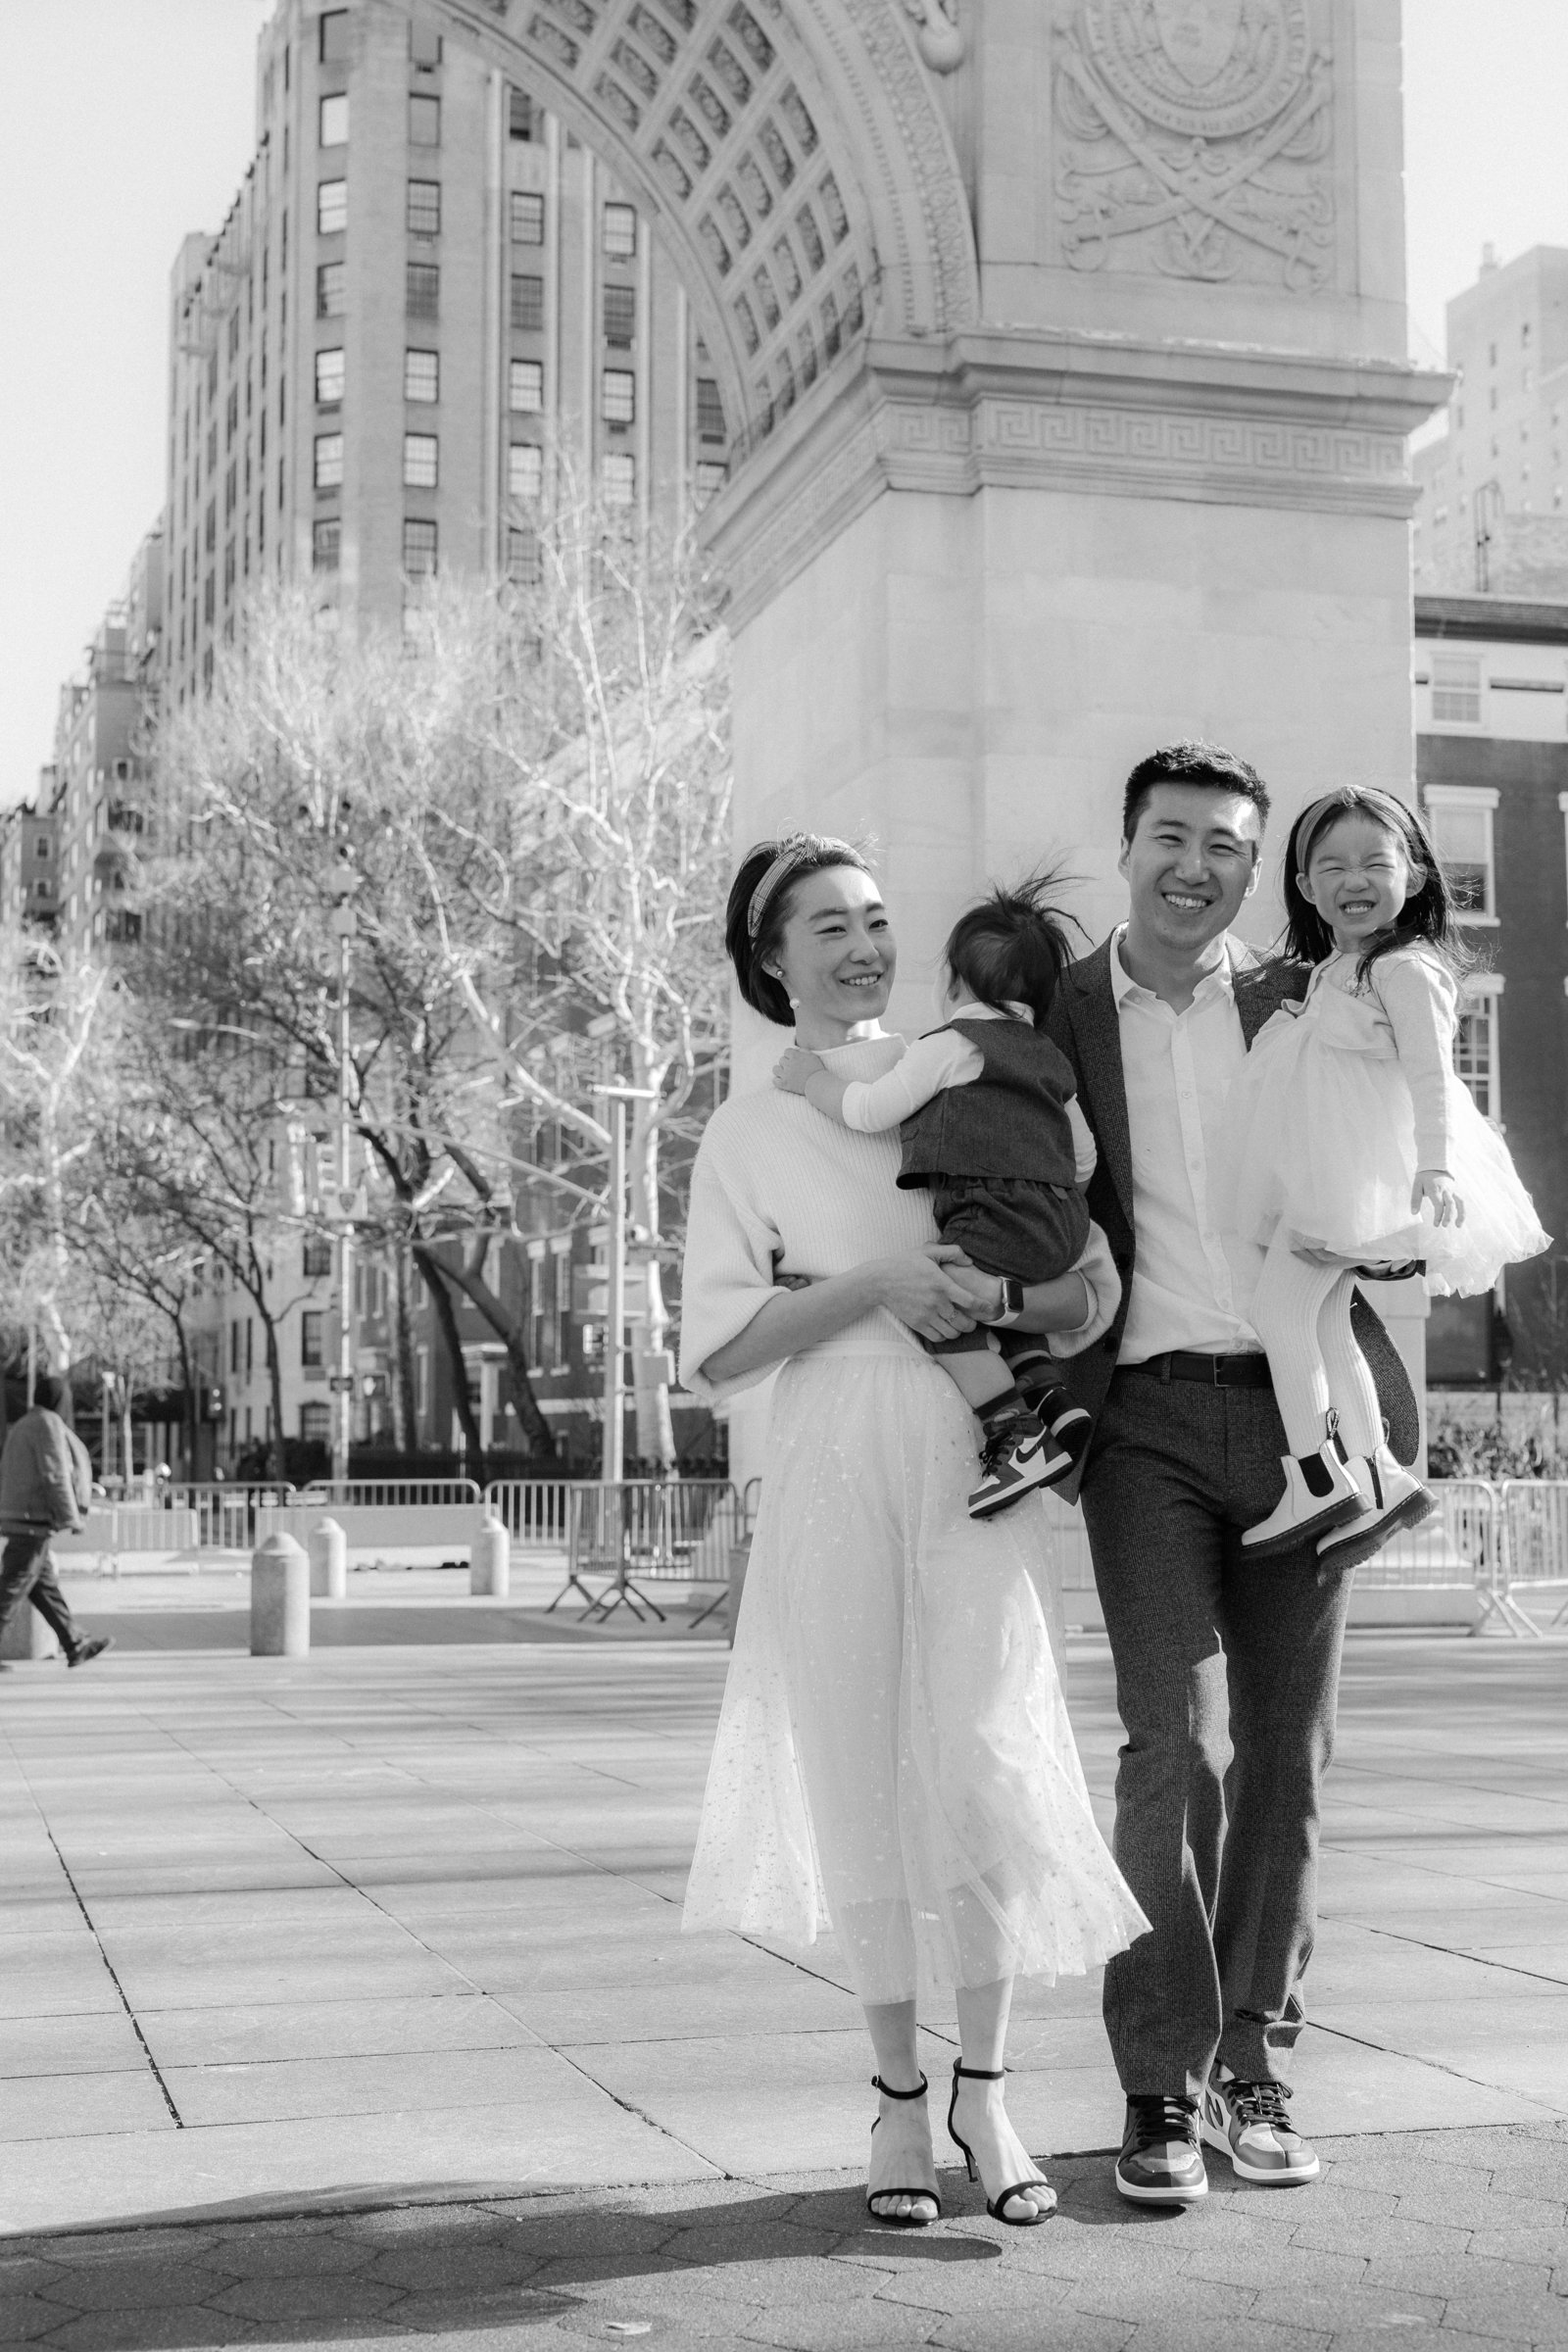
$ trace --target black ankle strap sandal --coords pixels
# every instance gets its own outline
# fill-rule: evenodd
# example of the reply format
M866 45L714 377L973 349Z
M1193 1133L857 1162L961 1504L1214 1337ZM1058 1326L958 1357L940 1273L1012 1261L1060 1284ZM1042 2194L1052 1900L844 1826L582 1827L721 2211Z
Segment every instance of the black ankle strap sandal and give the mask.
M987 2213L1006 2227L1034 2227L1047 2220L1055 2208L1055 2194L1043 2180L1025 2180L1006 2187L995 2199L987 2198ZM980 2179L971 2148L956 2132L954 2119L961 2080L999 2082L1004 2079L1005 2070L979 2070L964 2067L960 2061L956 2061L953 2068L954 2081L948 2120L949 2135L964 2157L969 2180L973 2182ZM1004 2210L1010 2201L1018 2198L1029 2199L1027 2212L1015 2216ZM1042 2189L1051 2199L1051 2205L1043 2210L1033 2199Z
M941 2199L935 2187L919 2186L893 2186L868 2192L866 2200L867 2212L873 2220L886 2227L912 2229L927 2227L931 2218L940 2218L942 2213ZM935 2217L918 2214L890 2214L877 2211L878 2203L901 2196L923 2201L935 2208ZM876 2075L871 2079L872 2086L892 2100L906 2102L923 2098L928 2090L928 2079L922 2074L919 2084L911 2090L897 2090L888 2085ZM878 2118L873 2123L872 2132L877 2128Z

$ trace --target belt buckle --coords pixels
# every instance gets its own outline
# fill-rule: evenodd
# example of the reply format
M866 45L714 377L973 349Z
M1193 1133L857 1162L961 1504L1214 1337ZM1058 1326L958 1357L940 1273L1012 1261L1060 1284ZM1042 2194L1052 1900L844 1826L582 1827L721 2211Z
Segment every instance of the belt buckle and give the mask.
M1230 1385L1222 1376L1221 1366L1225 1359L1216 1353L1210 1357L1210 1374L1211 1384L1217 1389Z

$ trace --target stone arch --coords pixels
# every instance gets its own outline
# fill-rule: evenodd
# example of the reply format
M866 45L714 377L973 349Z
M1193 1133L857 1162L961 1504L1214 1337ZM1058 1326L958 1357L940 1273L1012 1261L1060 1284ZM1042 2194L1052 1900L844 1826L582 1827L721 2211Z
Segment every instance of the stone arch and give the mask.
M608 163L659 224L700 318L741 454L757 446L823 375L854 370L856 352L869 334L943 335L977 318L978 278L970 218L955 150L902 0L426 0L455 32L538 93Z

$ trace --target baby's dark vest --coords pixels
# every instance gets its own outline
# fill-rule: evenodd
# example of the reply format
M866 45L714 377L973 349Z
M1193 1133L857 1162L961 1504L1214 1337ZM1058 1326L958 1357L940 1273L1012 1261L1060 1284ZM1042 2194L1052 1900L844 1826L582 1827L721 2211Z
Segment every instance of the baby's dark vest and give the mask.
M978 1050L985 1063L981 1074L969 1084L944 1089L902 1123L903 1163L898 1181L905 1188L923 1187L943 1178L1016 1178L1069 1188L1076 1182L1073 1134L1064 1103L1077 1091L1074 1074L1064 1054L1043 1034L1020 1020L957 1019L946 1025Z

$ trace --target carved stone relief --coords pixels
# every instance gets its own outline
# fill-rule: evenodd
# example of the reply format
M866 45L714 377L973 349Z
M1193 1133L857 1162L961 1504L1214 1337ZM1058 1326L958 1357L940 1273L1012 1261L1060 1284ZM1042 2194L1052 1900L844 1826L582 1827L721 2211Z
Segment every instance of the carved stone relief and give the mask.
M1075 270L1159 272L1181 278L1273 285L1306 296L1324 288L1332 271L1335 222L1331 168L1333 83L1328 46L1314 39L1308 0L1075 0L1057 34L1054 97L1057 149L1054 191L1062 256Z

